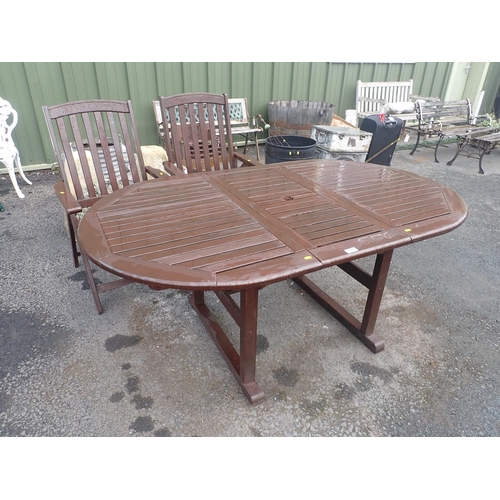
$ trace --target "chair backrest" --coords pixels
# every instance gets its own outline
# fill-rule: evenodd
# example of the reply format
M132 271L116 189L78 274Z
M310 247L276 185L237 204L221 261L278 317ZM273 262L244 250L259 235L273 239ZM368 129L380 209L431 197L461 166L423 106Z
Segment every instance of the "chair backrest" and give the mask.
M245 133L250 130L255 131L259 128L262 132L262 128L253 123L253 118L249 115L247 99L245 97L241 98L228 98L229 112L232 134ZM152 100L152 102L155 118L160 144L163 145L164 137L163 119L162 118L160 102L159 100Z
M12 130L16 127L18 120L18 115L9 102L0 97L0 149L7 151L15 149L15 146L12 137Z
M235 130L238 126L247 127L249 126L250 117L248 113L248 105L247 100L244 96L243 98L228 98L230 120L233 131L235 134Z
M413 80L394 82L363 82L358 80L356 84L356 111L359 113L377 113L382 105L386 103L407 102L411 101L412 90L413 84Z
M164 145L167 152L168 159L180 169L184 168L188 173L232 168L236 166L232 141L228 99L226 94L188 93L159 98L162 118L164 126Z
M58 164L64 180L70 190L83 207L92 205L99 198L120 188L146 179L145 167L132 108L131 101L89 100L66 103L48 107L43 105L43 111Z

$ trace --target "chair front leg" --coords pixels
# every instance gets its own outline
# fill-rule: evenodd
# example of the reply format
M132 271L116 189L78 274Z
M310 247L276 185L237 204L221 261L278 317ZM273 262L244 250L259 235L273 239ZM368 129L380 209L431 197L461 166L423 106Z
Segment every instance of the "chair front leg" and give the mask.
M413 149L409 154L412 155L415 153L419 144L421 135L420 131L417 132L417 137L416 142Z
M68 229L72 250L73 255L74 265L77 269L79 266L79 260L78 258L80 254L77 247L76 230L75 226L76 224L74 215L67 214Z
M81 250L81 255L85 270L87 278L95 303L98 313L101 314L103 313L103 308L100 300L99 295L95 281L93 277L91 268L89 260L86 254Z
M255 143L257 159L260 163L260 151L258 141L258 132L256 132L255 135Z

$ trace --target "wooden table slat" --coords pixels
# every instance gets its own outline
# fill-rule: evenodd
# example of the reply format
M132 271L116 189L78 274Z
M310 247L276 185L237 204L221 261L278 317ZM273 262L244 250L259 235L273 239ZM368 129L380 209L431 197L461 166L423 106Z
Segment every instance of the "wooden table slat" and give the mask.
M225 216L218 218L216 222L209 223L206 217L194 218L186 218L181 221L177 220L165 220L157 219L153 221L149 220L142 224L138 222L127 225L121 229L118 225L109 230L107 234L107 240L111 246L116 245L127 245L136 241L150 241L175 237L197 234L210 233L215 229L220 230L229 229L236 226L243 227L256 223L250 216L244 217L240 214L229 214ZM113 248L120 249L117 246Z
M248 247L230 252L225 252L210 256L210 263L207 258L203 258L195 259L189 262L190 267L194 269L200 269L212 273L217 274L222 272L239 268L252 264L260 262L271 261L293 253L290 249L279 242L273 241L266 244L261 244Z
M149 249L153 252L163 248L168 249L179 246L188 246L193 245L199 242L215 240L225 239L252 232L260 234L267 232L251 219L245 221L239 220L235 223L221 224L215 227L205 226L192 227L186 226L179 226L173 229L169 228L162 231L157 231L128 236L124 239L120 238L107 239L113 252L122 254L128 251L133 252L136 250ZM164 240L168 239L168 243Z

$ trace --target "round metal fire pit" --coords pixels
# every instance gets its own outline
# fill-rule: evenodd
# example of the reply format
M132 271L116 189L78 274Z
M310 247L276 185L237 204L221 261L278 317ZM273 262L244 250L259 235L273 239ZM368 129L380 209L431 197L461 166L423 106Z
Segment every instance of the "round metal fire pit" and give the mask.
M311 159L316 157L316 140L307 137L286 135L284 136L278 135L268 137L266 141L265 152L265 163L267 164L284 162Z

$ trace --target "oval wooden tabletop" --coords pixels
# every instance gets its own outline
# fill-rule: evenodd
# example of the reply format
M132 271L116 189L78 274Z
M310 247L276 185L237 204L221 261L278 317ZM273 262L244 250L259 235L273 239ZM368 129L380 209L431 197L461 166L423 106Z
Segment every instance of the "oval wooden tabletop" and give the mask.
M154 286L209 290L257 287L446 233L459 226L466 218L467 208L460 196L452 190L429 179L400 170L373 164L327 160L309 160L156 179L132 185L105 197L88 210L80 224L78 235L80 245L94 263L115 274Z

